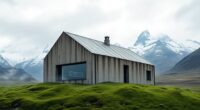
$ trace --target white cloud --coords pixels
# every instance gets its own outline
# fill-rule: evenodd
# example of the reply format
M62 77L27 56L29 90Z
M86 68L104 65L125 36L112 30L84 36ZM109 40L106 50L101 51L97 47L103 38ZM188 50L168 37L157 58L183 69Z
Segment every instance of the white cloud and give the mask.
M60 35L63 30L82 35L99 40L103 40L104 35L108 35L111 37L112 43L119 43L123 46L131 46L139 34L144 30L149 30L154 35L161 33L167 34L174 39L190 39L200 41L200 19L199 11L200 3L196 0L167 0L165 1L157 0L109 0L42 0L0 0L0 49L4 51L5 56L14 56L13 58L23 59L25 57L32 57L38 54L47 44L52 45Z
M2 49L9 45L12 41L8 36L1 36L0 39L0 48L2 52Z

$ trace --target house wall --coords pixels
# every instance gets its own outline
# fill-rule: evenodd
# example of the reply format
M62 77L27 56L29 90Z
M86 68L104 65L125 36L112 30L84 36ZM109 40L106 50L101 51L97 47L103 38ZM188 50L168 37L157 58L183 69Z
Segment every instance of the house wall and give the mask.
M97 83L104 82L124 82L124 65L128 65L129 67L129 83L144 84L154 84L154 74L155 76L154 66L147 64L136 62L129 61L116 58L105 56L100 55L96 55L95 57L96 61L95 60L96 70L96 81ZM151 76L151 81L147 81L146 78L146 70L151 71L152 75Z
M86 61L86 80L67 81L65 81L63 82L70 83L80 83L89 84L93 83L92 77L94 70L94 68L92 64L92 60L93 54L92 54L78 43L70 37L63 33L56 42L44 60L44 82L58 82L56 72L57 71L56 66L57 65L67 64L81 62Z

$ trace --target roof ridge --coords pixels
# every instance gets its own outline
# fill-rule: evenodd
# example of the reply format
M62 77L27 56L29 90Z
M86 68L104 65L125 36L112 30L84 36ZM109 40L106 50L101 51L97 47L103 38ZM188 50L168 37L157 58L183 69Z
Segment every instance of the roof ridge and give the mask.
M102 42L104 41L101 41L87 37L76 34L64 31L66 33L72 34L76 36L82 37L88 39L96 41L104 43Z
M64 31L66 33L72 34L77 36L81 37L92 40L97 41L103 43L105 42L101 41L87 37L76 34ZM121 48L129 50L136 54L135 52L134 52L130 49L125 47L119 46L112 44L109 45L111 46L120 47Z
M133 61L144 63L152 64L150 62L141 56L137 54L133 51L131 49L120 46L119 46L112 44L109 46L104 46L104 42L97 40L87 37L82 36L77 34L72 33L63 31L64 33L69 35L70 36L75 40L72 36L74 36L75 38L75 36L80 39L86 39L90 41L90 42L94 41L93 43L96 45L101 46L99 45L97 44L102 44L100 45L104 47L103 49L102 47L102 50L105 51L101 54L101 50L98 50L98 51L94 49L96 47L90 47L86 46L86 44L84 43L88 43L87 42L83 43L84 41L85 40L77 41L80 43L82 42L83 44L80 44L84 46L85 44L86 47L85 48L89 50L91 52L95 54L99 54L108 56L112 55L111 56L118 58L129 60L131 59ZM105 48L108 48L112 50L112 51L111 51L109 51L106 49ZM127 55L123 55L121 52L122 52L125 54L128 54L128 57ZM137 59L133 60L134 58L133 56L137 57L135 58ZM118 49L122 51L120 52L121 51L115 50ZM141 60L137 60L138 57ZM113 51L115 53L113 53L111 52Z

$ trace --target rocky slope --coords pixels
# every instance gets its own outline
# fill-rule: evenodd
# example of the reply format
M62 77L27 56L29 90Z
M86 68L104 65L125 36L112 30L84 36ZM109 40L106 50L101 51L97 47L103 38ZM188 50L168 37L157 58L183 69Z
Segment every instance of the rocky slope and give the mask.
M170 73L198 73L200 76L200 48L196 50L184 58L175 65L169 72Z

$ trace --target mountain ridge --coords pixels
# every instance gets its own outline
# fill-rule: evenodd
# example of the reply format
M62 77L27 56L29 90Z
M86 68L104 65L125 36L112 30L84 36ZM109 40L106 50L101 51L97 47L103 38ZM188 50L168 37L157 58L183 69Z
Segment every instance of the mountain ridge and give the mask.
M14 66L17 68L21 68L25 70L25 71L29 73L35 78L39 81L42 82L43 78L43 60L46 55L49 51L50 50L50 46L48 45L37 55L39 56L34 57L18 63Z
M5 82L36 82L36 79L35 79L29 74L22 69L12 67L8 62L9 61L5 60L0 54L0 83Z
M6 59L4 59L0 54L0 66L4 67L5 68L10 68L11 66Z
M196 50L187 56L185 57L174 66L169 72L170 73L199 73L200 75L200 60L197 59L200 59L200 48Z

